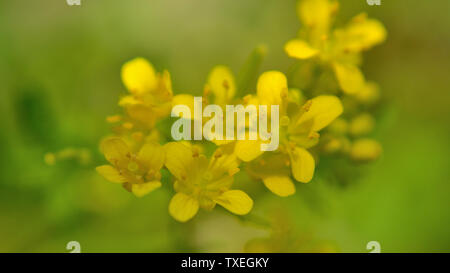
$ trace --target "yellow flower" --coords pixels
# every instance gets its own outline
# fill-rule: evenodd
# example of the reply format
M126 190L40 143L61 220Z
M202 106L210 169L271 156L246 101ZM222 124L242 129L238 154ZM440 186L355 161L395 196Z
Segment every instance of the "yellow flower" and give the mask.
M311 154L307 149L317 144L319 137L318 132L329 124L343 112L342 104L338 98L334 96L328 96L322 95L309 100L303 105L298 104L293 98L300 97L300 95L290 95L287 93L295 93L300 91L287 89L287 81L285 76L281 72L273 71L262 74L258 82L258 89L256 98L253 98L254 102L271 105L277 104L280 105L280 147L278 152L266 153L261 159L256 161L249 165L248 171L255 177L262 179L266 187L274 193L280 196L287 196L295 193L295 188L290 177L293 176L296 181L307 183L313 178L315 164L315 160ZM257 155L258 146L254 146L255 142L247 141L246 151L237 150L237 154L241 153L248 154Z
M203 107L205 107L210 103L216 104L223 108L221 109L225 111L225 106L231 104L233 99L236 92L235 78L231 70L227 67L222 65L218 65L213 68L210 72L208 76L207 82L204 87L203 98ZM194 96L190 94L181 94L173 97L172 102L172 107L176 105L182 104L188 106L193 114L194 110ZM203 117L203 124L209 120ZM191 119L195 119L194 118L191 114Z
M208 77L207 82L204 87L202 107L206 107L210 103L216 104L223 108L221 109L225 111L225 106L230 104L234 98L235 92L236 92L235 79L233 74L229 68L225 66L220 65L214 67L210 72ZM192 113L194 113L194 96L190 94L181 94L173 97L172 103L172 107L176 105L182 104L188 106ZM209 120L203 117L203 124ZM191 115L191 119L195 119L193 115Z
M333 20L333 16L335 15L337 11L339 6L337 1L323 0L304 0L298 2L297 10L298 16L300 20L303 24L310 40L315 44L320 43L322 36L328 33Z
M96 168L97 172L110 181L116 183L121 183L128 190L140 197L160 187L161 183L160 181L161 177L160 170L163 166L165 157L163 147L156 143L147 143L136 153L132 152L129 147L121 138L111 137L102 141L100 148L105 157L111 165L103 165Z
M143 125L136 122L127 115L114 115L106 118L108 123L112 124L112 131L115 137L118 137L124 141L128 146L132 152L137 152L146 143L150 143L159 142L161 136L160 131L155 128L149 128Z
M313 58L317 58L319 62L329 67L333 70L340 87L345 94L356 94L365 88L366 84L364 76L358 67L360 63L360 54L361 52L381 43L386 39L386 31L383 25L378 21L374 19L369 19L364 12L356 16L345 26L331 31L330 29L334 15L337 11L338 5L336 1L326 0L303 0L299 2L299 17L304 26L301 30L300 37L287 42L285 46L286 53L291 57L304 60Z
M234 77L230 69L224 66L216 66L211 72L208 78L208 82L205 87L205 105L211 99L213 103L217 104L222 107L224 113L225 111L225 105L230 105L233 101L236 88ZM257 86L257 91L258 97L247 96L243 100L245 105L254 104L258 107L258 104L263 104L268 106L268 114L270 117L270 105L282 103L281 98L277 98L275 94L280 94L285 91L282 85L286 86L286 95L287 93L287 80L281 72L270 71L262 74L259 78ZM261 144L265 143L270 141L262 141L258 136L257 140L249 140L249 116L245 115L245 125L246 135L244 140L226 140L224 135L223 140L212 140L217 145L226 145L234 142L234 146L235 153L239 159L247 162L252 160L262 154L261 148ZM238 129L235 122L235 130L234 134L236 135ZM223 124L226 124L226 118L224 114L223 119ZM204 118L203 123L209 120ZM185 99L192 100L190 97Z
M138 95L143 94L150 92L156 88L157 79L155 71L153 67L148 61L143 58L138 57L126 63L122 66L121 75L122 80L125 86L126 86L130 93Z
M211 71L208 77L208 81L205 88L204 96L210 100L214 103L222 107L223 113L226 112L225 105L233 105L240 102L240 100L235 98L234 96L236 92L235 78L232 72L229 67L223 66L215 66ZM222 145L231 143L235 141L235 151L239 159L245 161L251 160L251 158L247 158L242 152L247 149L245 147L248 140L226 140L224 135L223 140L214 140L213 142L217 145ZM245 120L245 126L248 126L248 117L246 114ZM226 118L224 114L223 121L223 124L226 125ZM248 139L248 132L246 132L246 139ZM237 133L237 128L235 128L235 136ZM212 95L212 99L209 99L210 95Z
M254 204L252 200L245 192L238 190L230 190L234 179L233 175L239 171L238 166L239 162L233 152L231 145L218 148L209 160L194 147L185 142L171 142L164 145L166 153L166 160L165 164L168 169L175 178L174 187L176 192L169 204L169 213L177 220L184 223L194 217L200 207L211 211L217 203L234 214L243 215L248 214Z
M123 65L121 72L121 77L124 84L131 94L120 98L119 105L125 108L129 117L139 124L144 125L150 128L154 126L156 121L169 115L171 110L171 102L173 95L170 75L168 71L164 71L162 74L156 73L151 63L143 58L136 58Z
M267 128L272 128L270 120L271 105L280 105L279 110L279 115L282 116L286 109L285 105L287 102L288 95L287 80L283 73L276 71L267 71L260 75L257 82L257 87L256 96L252 95L249 95L244 98L244 103L247 105L255 105L258 111L259 105L266 105L268 110L267 115L268 122ZM235 152L239 159L248 162L253 160L264 153L261 149L261 144L268 142L261 139L259 135L257 140L250 140L248 135L245 140L236 141Z

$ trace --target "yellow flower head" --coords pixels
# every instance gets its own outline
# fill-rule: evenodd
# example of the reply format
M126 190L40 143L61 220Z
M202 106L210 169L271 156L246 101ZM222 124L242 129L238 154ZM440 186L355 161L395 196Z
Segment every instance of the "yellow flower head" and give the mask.
M169 115L171 108L171 102L173 95L171 81L169 72L165 71L161 74L156 73L151 63L143 58L136 58L123 65L121 72L122 81L130 93L119 101L119 105L125 108L130 118L139 123L151 128L153 127L156 121Z
M235 78L230 68L223 66L216 66L211 71L208 77L208 81L205 87L204 95L206 99L206 105L210 99L211 102L220 106L225 113L225 105L231 105L238 100L234 96L236 92ZM261 144L261 141L248 141L248 132L246 132L246 140L238 140L234 141L225 139L221 140L214 139L213 142L217 145L225 145L234 142L235 151L239 159L245 161L249 161L260 154L261 154L260 147L256 151L256 146ZM245 119L245 126L249 126L249 118L246 114ZM223 124L226 124L226 119L224 114L223 119ZM205 123L211 118L206 118L202 121ZM247 148L248 144L251 147Z
M352 18L350 22L345 26L343 28L339 28L334 31L334 36L336 40L336 47L343 53L347 52L358 53L362 51L368 50L373 47L383 42L386 38L387 34L385 29L383 25L378 20L374 19L368 18L366 13L361 13L356 16Z
M132 192L137 196L142 196L152 191L161 186L161 177L160 170L163 166L165 157L163 147L156 143L147 143L136 153L132 152L127 144L121 138L113 137L102 141L100 148L105 157L111 165L103 165L96 168L97 172L103 176L108 180L115 183L121 183L128 190Z
M151 92L156 88L157 83L156 74L154 69L152 65L145 59L139 57L125 63L122 67L121 74L122 80L124 84L131 94L140 95Z
M250 211L253 205L252 199L245 193L239 190L230 190L234 179L233 175L239 171L238 166L239 162L234 154L231 146L223 146L217 149L210 159L205 156L194 146L181 142L169 142L164 147L167 155L165 165L175 178L174 186L176 193L170 202L169 207L169 213L177 220L184 223L194 217L200 207L211 211L217 203L234 214L245 215Z
M112 131L114 134L114 136L121 138L128 146L132 152L137 152L144 144L149 143L159 142L161 137L160 131L155 128L149 128L143 124L139 123L132 119L127 115L115 115L107 117L106 121L112 125Z
M256 95L249 95L244 98L244 103L247 105L253 104L258 108L259 105L266 105L269 110L268 113L268 118L270 115L270 105L279 105L279 116L285 114L288 96L287 80L284 74L278 71L267 71L260 75L258 79ZM261 150L261 144L266 143L258 136L258 140L250 140L247 134L246 140L240 140L236 141L235 152L238 158L246 162L252 161L263 153ZM268 129L272 127L268 125Z
M338 6L337 1L325 0L303 0L299 2L299 17L303 24L299 38L287 42L284 48L289 57L304 60L314 58L332 69L343 92L347 94L355 94L364 89L366 84L364 76L358 67L360 63L359 54L363 51L367 50L383 42L386 38L387 33L383 25L377 20L368 18L364 12L356 16L346 26L330 31L332 20L337 10Z
M318 132L328 125L340 115L343 111L342 103L337 97L324 95L313 98L302 105L295 99L301 97L296 90L288 90L286 77L281 72L271 71L263 74L259 79L257 97L253 98L255 102L272 105L276 104L280 105L280 144L279 153L274 152L266 154L261 160L257 160L250 166L249 171L256 177L262 179L265 185L274 193L281 196L287 196L295 193L295 188L291 180L291 173L296 181L307 183L312 179L314 173L315 161L313 157L307 149L317 144L319 137ZM249 144L246 151L236 150L237 154L242 153L248 154L251 150L256 155L259 147Z

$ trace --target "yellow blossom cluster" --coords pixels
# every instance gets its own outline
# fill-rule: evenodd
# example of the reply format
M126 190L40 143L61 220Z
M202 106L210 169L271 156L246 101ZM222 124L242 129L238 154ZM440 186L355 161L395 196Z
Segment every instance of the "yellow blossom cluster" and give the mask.
M378 158L381 152L381 144L367 136L373 132L375 125L375 120L372 113L380 99L379 89L376 83L367 81L360 68L362 63L362 53L385 41L387 33L381 22L368 17L366 13L361 13L352 18L349 22L338 27L333 27L339 6L338 0L303 0L298 3L297 11L302 26L299 32L298 37L287 42L284 49L289 56L299 61L292 71L292 80L298 87L312 95L321 94L334 94L340 96L345 109L344 115L334 121L324 133L320 147L323 153L345 155L355 161L362 162L372 161Z
M128 91L127 95L120 98L118 103L123 109L123 114L107 117L107 121L113 125L113 136L104 137L99 147L109 164L97 167L97 172L111 182L122 184L124 188L137 196L143 196L161 187L163 183L170 183L175 193L168 205L169 213L178 221L185 222L194 217L200 208L211 211L217 204L236 215L244 215L250 212L253 206L253 201L248 194L239 189L240 184L234 182L237 172L244 171L250 176L263 183L268 190L279 196L290 196L296 192L295 182L308 183L313 178L319 155L333 148L332 140L347 139L348 135L364 135L372 129L374 121L369 114L360 113L349 121L341 114L346 113L345 100L350 99L361 104L371 104L378 97L376 88L370 82L366 82L359 69L361 52L384 40L386 33L379 22L360 14L345 27L331 31L331 24L337 9L337 2L328 0L302 0L299 5L299 14L303 26L298 38L288 42L285 47L287 54L294 58L320 65L323 71L331 70L340 87L340 93L322 83L316 86L319 92L311 96L301 90L302 86L290 86L291 79L279 71L266 71L259 76L255 87L246 90L246 96L239 92L233 72L227 66L215 66L209 74L203 89L203 105L214 104L223 108L227 105L279 105L279 146L277 150L263 152L260 147L264 140L258 136L257 140L248 140L173 141L159 124L170 120L172 106L183 104L193 108L194 97L190 94L174 94L169 71L157 73L151 63L143 58L136 58L124 64L121 71L122 82ZM352 143L349 153L352 157L365 159L373 157L380 147L365 138ZM305 69L297 65L294 83ZM162 179L164 172L169 173L169 179ZM326 141L320 141L322 130ZM209 154L206 147L214 147Z

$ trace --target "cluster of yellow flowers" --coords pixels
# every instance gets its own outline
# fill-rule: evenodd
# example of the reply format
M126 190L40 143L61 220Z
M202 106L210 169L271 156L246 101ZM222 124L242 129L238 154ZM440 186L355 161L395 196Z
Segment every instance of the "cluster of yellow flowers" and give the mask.
M345 112L343 116L335 120L324 133L320 148L323 153L337 153L348 156L353 160L365 162L377 159L382 151L379 143L367 137L373 130L375 126L375 119L370 113L376 105L380 98L378 86L373 82L367 81L360 69L362 61L361 53L383 42L386 38L387 33L384 27L379 21L367 17L366 13L358 14L345 25L339 28L332 28L339 5L338 1L328 0L303 0L298 3L298 15L303 26L299 32L299 37L288 42L285 46L285 51L290 57L300 60L293 70L292 80L298 87L312 95L326 93L338 94L344 104Z
M173 106L183 104L193 108L194 97L189 94L174 95L169 72L156 73L151 63L142 58L136 58L124 64L121 71L122 80L129 93L118 101L123 110L124 114L107 117L107 121L113 124L113 135L102 140L100 148L109 164L97 167L97 171L109 181L122 184L124 188L137 196L143 196L160 187L163 168L170 172L175 193L169 204L169 212L177 221L184 222L195 216L199 208L211 210L218 204L236 215L244 215L250 212L254 202L244 191L234 189L234 175L243 168L251 177L262 181L269 190L279 196L288 196L295 193L294 181L308 183L313 177L319 153L337 149L341 146L332 143L347 138L347 134L361 135L369 130L367 123L374 123L370 115L360 114L349 122L339 117L344 111L343 101L349 99L365 104L373 103L378 96L374 85L365 81L358 67L361 52L384 40L386 34L381 24L362 15L357 16L347 27L330 31L331 22L337 9L337 2L328 0L304 0L299 3L299 13L303 26L299 38L288 42L285 49L289 56L310 62L295 67L295 79L301 78L306 70L303 66L319 65L325 76L328 68L332 70L339 85L338 92L328 87L332 79L321 77L329 81L316 84L311 90L315 89L318 93L307 100L303 89L289 87L287 77L280 71L263 72L258 79L255 93L238 98L235 78L231 70L224 66L215 66L208 76L203 95L203 106L213 103L223 108L227 105L279 105L279 147L276 151L264 152L260 147L264 140L239 140L185 141L175 142L163 134L157 125L164 120L168 120ZM373 157L373 150L364 155L365 149L375 149L367 140L353 142L352 157ZM332 124L326 132L326 142L319 142L319 131ZM214 145L214 151L208 157L205 145ZM311 150L315 146L320 148Z

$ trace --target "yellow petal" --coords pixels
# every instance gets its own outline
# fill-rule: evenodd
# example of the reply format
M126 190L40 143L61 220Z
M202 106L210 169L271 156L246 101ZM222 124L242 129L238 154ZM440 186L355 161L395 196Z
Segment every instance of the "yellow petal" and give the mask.
M311 131L316 132L322 129L328 125L338 117L343 111L343 107L341 102L339 98L335 96L323 95L316 97L312 99L307 111L301 116L297 122L298 126L303 126L306 124L310 124L311 128Z
M242 215L249 213L253 206L253 201L245 192L238 190L231 190L224 193L215 200L217 203L226 209L235 214Z
M148 143L143 146L139 152L138 156L138 160L139 160L141 164L143 164L149 169L156 170L160 170L164 164L165 158L165 153L164 149L160 144L156 143Z
M277 195L284 197L289 196L295 193L296 190L294 185L289 177L285 176L271 176L264 179L263 180L264 185L272 192Z
M324 0L303 0L299 1L298 8L298 14L300 19L303 24L310 28L318 34L325 34L329 27L331 23L331 18L334 12L337 10L338 6L336 1Z
M151 192L160 187L161 187L161 182L159 181L153 181L144 183L140 184L132 184L131 189L132 192L135 196L140 197L141 197Z
M169 212L172 217L181 222L185 222L189 220L195 216L199 208L199 204L197 200L183 193L178 193L173 196L170 202L169 207Z
M334 63L333 67L340 87L347 94L354 94L362 90L365 86L365 80L364 76L357 66L353 66L355 65L348 64Z
M226 104L229 100L233 98L236 90L235 84L234 77L231 71L228 67L224 66L215 66L208 76L208 83L211 90L215 97L214 102L219 105Z
M278 71L269 71L264 73L259 77L257 85L257 95L259 99L262 104L273 105L281 105L282 101L282 95L288 95L287 80L284 74Z
M289 57L291 57L299 59L307 59L312 57L318 54L319 51L310 46L307 42L306 42L302 40L297 39L289 41L284 48Z
M142 94L150 91L155 88L157 83L156 78L155 71L152 65L146 59L142 58L136 58L132 60L125 63L122 67L121 74L122 80L124 84L129 91L134 94Z
M249 140L248 138L244 140L237 140L236 142L235 149L235 153L239 159L243 161L248 162L256 158L265 152L261 150L261 144L264 143L260 140Z
M191 166L193 165L193 153L191 148L179 142L170 142L166 144L165 143L164 148L166 155L165 165L172 174L179 180L185 180L188 174L188 173L192 172Z
M295 147L289 154L290 156L292 173L295 179L300 182L306 183L310 181L313 177L315 165L315 161L311 154L305 149L300 147Z
M103 166L96 167L96 171L106 179L110 181L111 182L118 183L122 183L126 182L126 178L122 175L120 173L117 169L109 165L101 165Z
M102 141L100 145L100 148L105 157L112 165L117 166L121 168L126 168L128 164L130 155L130 151L127 145L122 139L115 137L111 138L108 138Z

